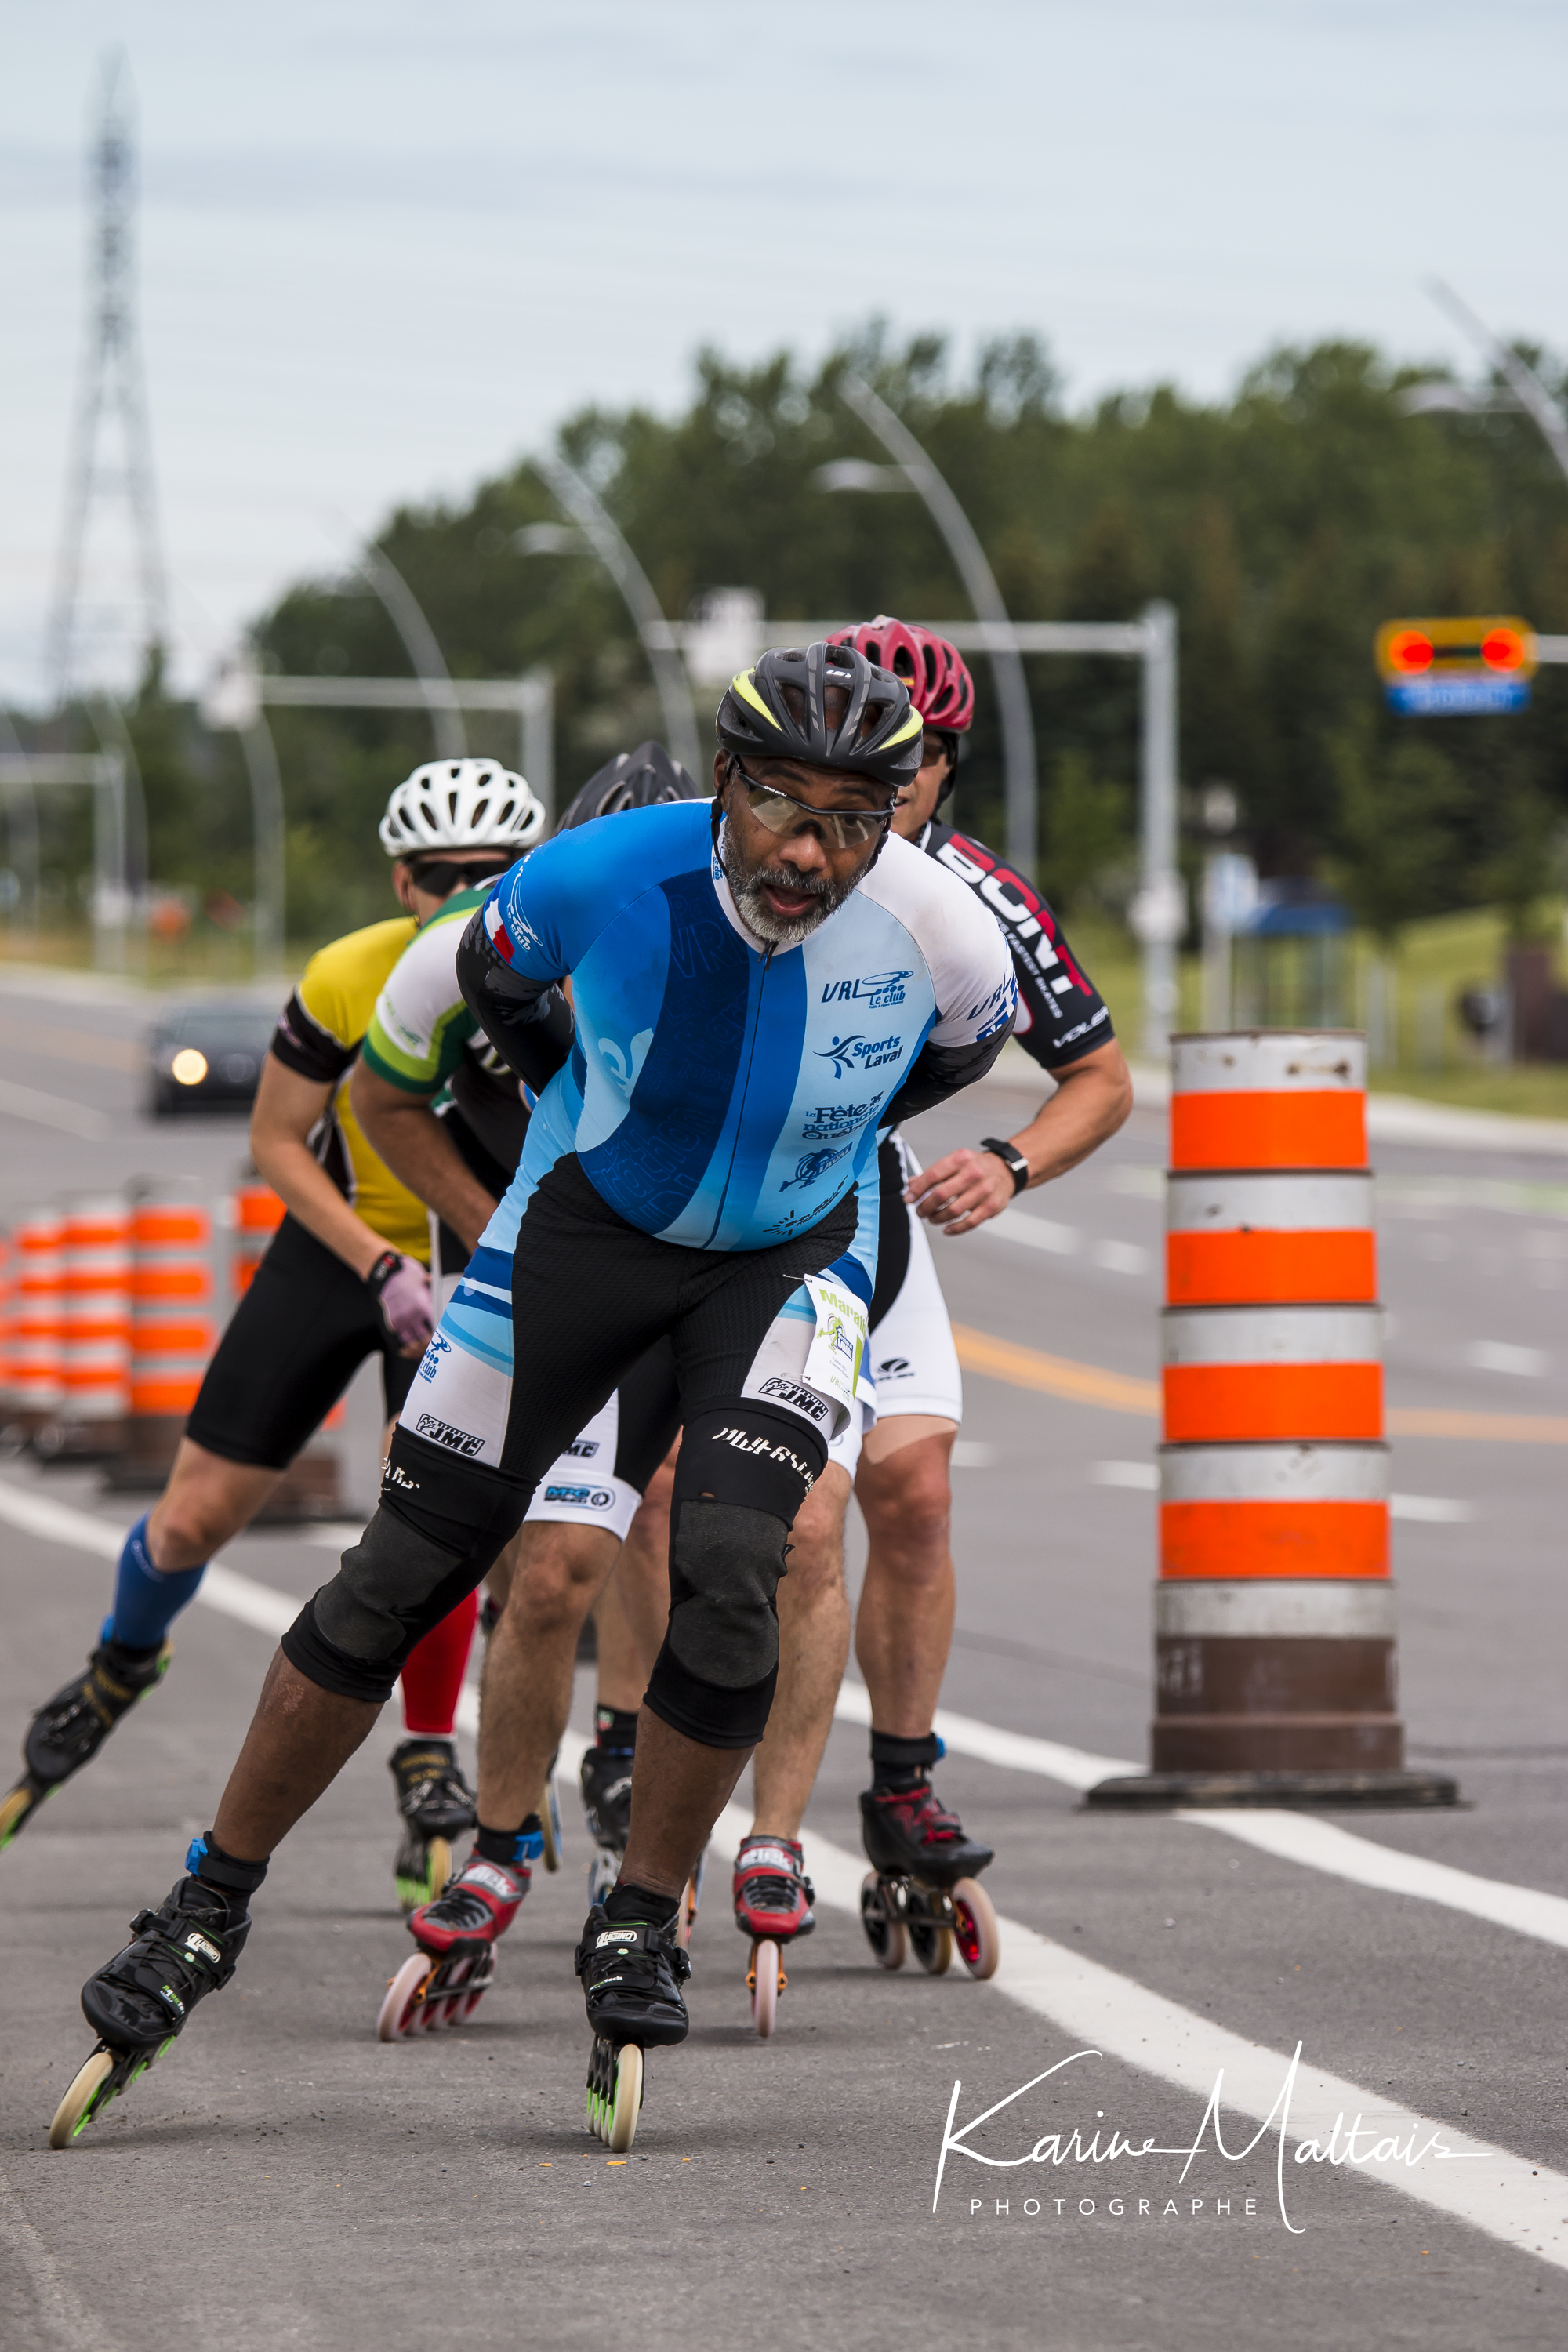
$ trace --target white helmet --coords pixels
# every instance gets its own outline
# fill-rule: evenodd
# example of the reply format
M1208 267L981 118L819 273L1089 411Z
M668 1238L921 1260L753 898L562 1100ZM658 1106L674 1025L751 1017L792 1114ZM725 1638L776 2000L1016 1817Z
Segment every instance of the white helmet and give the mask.
M394 858L415 858L445 851L505 849L520 852L538 840L546 824L545 810L524 779L493 761L466 759L423 764L394 790L378 832L385 852Z

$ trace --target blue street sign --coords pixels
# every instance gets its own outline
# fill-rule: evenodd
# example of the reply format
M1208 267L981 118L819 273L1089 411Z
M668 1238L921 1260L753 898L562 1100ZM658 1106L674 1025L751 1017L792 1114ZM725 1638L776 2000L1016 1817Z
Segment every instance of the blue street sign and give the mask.
M1531 699L1530 679L1517 675L1460 674L1420 675L1390 682L1385 688L1390 707L1406 715L1433 716L1508 713L1526 709Z

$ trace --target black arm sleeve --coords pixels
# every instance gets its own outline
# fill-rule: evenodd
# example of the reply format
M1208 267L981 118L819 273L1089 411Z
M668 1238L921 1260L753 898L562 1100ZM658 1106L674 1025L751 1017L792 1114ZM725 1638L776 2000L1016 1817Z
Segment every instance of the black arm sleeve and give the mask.
M498 1054L536 1095L565 1063L571 1050L574 1027L570 1007L559 984L535 980L514 971L497 951L484 929L482 908L469 920L457 951L456 971L465 1001Z
M1011 1030L1010 1025L978 1043L943 1049L928 1043L914 1061L903 1083L877 1117L879 1128L888 1127L936 1107L983 1077L994 1063Z

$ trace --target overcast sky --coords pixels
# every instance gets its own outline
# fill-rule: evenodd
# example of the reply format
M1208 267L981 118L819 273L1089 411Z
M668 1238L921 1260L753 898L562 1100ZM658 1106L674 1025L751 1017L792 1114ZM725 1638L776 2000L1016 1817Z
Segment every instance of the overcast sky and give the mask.
M987 334L1027 327L1047 338L1073 399L1162 378L1218 394L1272 341L1351 332L1405 356L1468 358L1422 287L1439 269L1501 331L1568 344L1568 254L1563 238L1568 7L1554 0L278 0L243 10L179 0L59 0L26 8L0 9L0 693L37 695L84 320L84 145L100 58L116 42L128 52L140 122L142 331L180 673L192 679L288 579L331 564L398 499L458 494L541 441L581 401L681 403L701 341L749 357L791 342L811 357L875 309L902 329L948 330L964 356ZM89 593L107 610L121 571L106 529Z

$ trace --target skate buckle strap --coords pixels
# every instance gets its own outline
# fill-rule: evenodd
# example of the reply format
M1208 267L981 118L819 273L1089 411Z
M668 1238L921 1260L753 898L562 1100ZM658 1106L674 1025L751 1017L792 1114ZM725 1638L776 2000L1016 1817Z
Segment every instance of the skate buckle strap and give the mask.
M742 1842L736 1864L737 1874L773 1870L794 1880L802 1874L803 1855L788 1844L771 1841L748 1839Z

